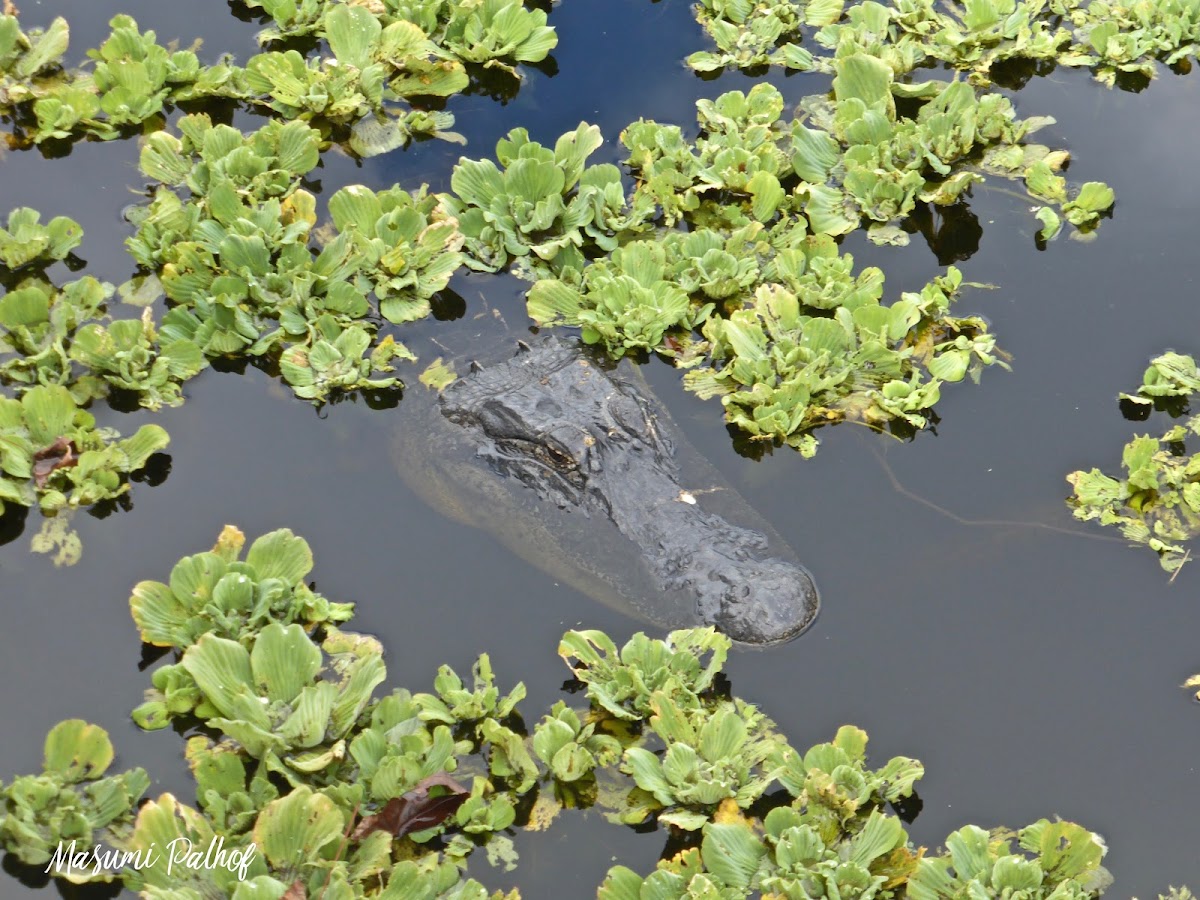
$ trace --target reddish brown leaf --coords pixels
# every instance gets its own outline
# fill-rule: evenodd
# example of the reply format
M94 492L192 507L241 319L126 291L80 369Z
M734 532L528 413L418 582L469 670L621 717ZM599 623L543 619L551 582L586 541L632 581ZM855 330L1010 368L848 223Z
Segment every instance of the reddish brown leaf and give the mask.
M301 880L295 879L279 900L307 900L307 894L304 886Z
M397 838L438 825L454 814L467 798L470 792L444 772L425 778L401 797L390 799L381 811L362 820L351 835L354 840L360 840L377 830L386 830ZM439 787L445 789L436 796L430 796L431 789Z
M50 476L57 469L75 466L78 462L73 442L65 436L60 436L53 444L46 448L35 452L33 456L33 477L38 488L44 487Z

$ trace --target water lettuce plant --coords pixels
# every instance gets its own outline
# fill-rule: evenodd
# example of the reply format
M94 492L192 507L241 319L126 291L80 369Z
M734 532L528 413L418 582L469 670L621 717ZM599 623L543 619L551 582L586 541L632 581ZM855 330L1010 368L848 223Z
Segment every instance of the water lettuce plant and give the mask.
M0 228L0 264L10 270L15 270L32 264L45 265L51 262L65 259L70 252L81 243L83 235L82 230L78 223L66 216L56 216L44 225L40 224L40 213L33 209L22 206L9 213L6 228Z
M22 31L16 15L0 15L0 111L18 120L15 142L32 144L87 136L109 141L138 127L159 126L168 107L189 101L219 98L314 122L326 137L335 137L359 155L368 156L393 150L418 135L461 141L450 113L411 104L460 92L471 84L465 65L476 64L517 74L515 64L543 61L558 41L542 10L526 8L522 0L492 0L466 5L438 0L417 3L359 4L267 0L251 4L274 18L277 27L263 34L264 43L302 35L325 41L331 56L306 56L295 49L262 51L238 66L227 57L205 66L193 50L173 50L159 44L153 31L142 32L133 18L122 14L111 19L109 38L86 54L95 63L91 71L68 71L63 62L68 49L69 26L59 17L45 30Z
M356 185L340 189L329 200L330 215L337 232L348 234L358 260L360 288L364 293L372 291L379 300L380 314L390 322L398 324L423 318L431 312L430 299L447 285L451 276L463 263L462 247L464 240L458 221L444 211L436 196L428 194L423 186L415 195L397 187L377 193L363 186Z
M76 387L109 382L152 407L181 401L180 383L218 356L267 357L299 396L323 404L337 392L395 388L394 362L412 357L392 336L379 336L374 310L396 325L423 317L460 264L491 272L511 265L535 283L527 307L537 323L576 325L616 357L635 349L659 352L694 370L687 383L705 396L723 395L727 420L756 440L786 442L813 453L812 427L844 419L921 428L943 382L960 380L999 359L981 320L939 316L911 321L902 297L893 323L880 329L881 310L861 313L853 328L827 348L817 334L843 305L854 310L864 296L882 298L876 270L860 273L826 241L870 222L874 240L901 243L907 235L895 225L921 203L956 204L985 173L1024 178L1042 205L1043 238L1069 222L1091 228L1114 199L1106 186L1089 182L1074 197L1060 174L1067 154L1024 142L1042 120L1017 120L1007 99L958 83L926 82L916 91L898 81L889 65L855 49L833 59L834 98L811 97L789 123L779 92L768 84L697 103L701 135L689 143L678 127L637 121L622 135L635 188L628 191L617 166L587 164L603 139L586 122L547 148L516 128L496 147L496 161L462 159L451 175L451 195L346 187L329 199L333 228L315 247L316 199L301 186L334 128L351 127L361 139L388 141L385 100L403 95L395 75L410 49L447 45L444 74L463 64L542 59L553 43L542 13L510 0L478 4L261 4L288 36L325 37L333 57L308 59L294 49L265 51L241 69L224 62L196 76L191 56L169 55L127 18L113 19L111 37L94 55L98 64L151 79L138 96L151 106L202 96L218 80L222 97L260 104L298 121L273 122L247 137L200 114L181 118L178 137L162 130L149 135L141 154L141 170L164 185L131 217L139 231L127 244L139 266L143 303L160 284L171 307L160 322L87 326L74 358L96 370ZM796 295L802 309L781 334L761 328L764 292L781 286ZM732 330L757 324L756 354L776 343L768 368L737 366ZM834 27L842 4L814 2L795 13L809 25ZM104 115L119 127L158 114L129 101ZM713 14L758 17L786 13L712 7ZM129 88L104 75L96 96ZM896 97L909 98L917 112L900 115ZM441 80L422 77L425 93L440 93Z
M69 25L63 17L57 17L46 27L23 31L17 17L6 8L4 14L0 14L0 106L9 107L28 100L35 94L41 79L59 69L69 41Z
M150 900L293 898L503 900L464 872L471 851L484 845L491 864L510 868L516 857L507 830L547 827L523 797L546 785L542 807L601 805L616 822L656 821L696 833L699 844L664 862L645 879L625 867L613 867L598 894L600 898L822 896L931 900L960 896L1003 896L1081 900L1098 896L1108 884L1100 838L1075 824L1042 820L1016 833L966 827L948 836L944 853L914 847L890 806L911 796L923 767L901 756L875 770L867 765L867 735L851 725L801 754L755 706L715 688L730 642L710 628L676 631L659 640L637 633L620 649L602 632L566 632L558 650L586 691L586 708L556 703L529 737L518 710L525 688L499 691L486 654L477 662L471 687L443 666L429 695L398 688L376 698L385 673L379 641L335 627L350 618L350 605L330 603L304 584L313 562L309 545L286 528L261 536L247 547L244 534L228 525L210 551L179 560L166 583L143 581L134 590L130 609L144 640L172 649L177 659L154 672L169 672L183 704L138 708L133 717L144 727L159 728L172 718L204 726L186 741L186 757L196 784L195 807L169 793L143 799L151 780L141 768L109 775L114 750L104 730L79 720L63 721L47 738L43 773L0 783L0 844L25 864L45 866L62 840L92 865L50 866L55 875L76 881L116 880ZM229 864L205 868L171 855L186 840L196 854L218 845Z
M132 213L139 230L126 244L139 264L158 278L172 307L162 319L161 336L173 343L191 343L207 358L231 355L278 356L281 373L299 397L323 403L336 391L388 388L398 384L392 363L414 356L390 335L380 337L369 297L374 293L381 316L398 324L429 315L431 298L445 286L461 260L457 250L463 240L456 223L422 187L414 194L398 188L378 193L357 185L341 189L329 199L333 235L323 247L315 248L316 200L299 182L318 164L320 135L303 122L272 122L248 136L196 114L179 121L180 137L161 131L148 138L141 155L142 172L162 182L149 204Z
M945 277L930 283L919 294L907 293L888 307L867 295L858 306L837 306L833 316L808 313L795 294L778 285L760 286L751 304L725 318L711 318L702 329L705 339L691 350L709 362L686 373L684 384L702 397L720 396L727 419L755 439L783 441L809 457L818 449L812 428L845 420L857 420L878 428L895 421L919 428L926 424L926 412L939 401L941 384L977 377L984 366L995 364L1005 366L982 319L956 318L947 314L962 277L952 266Z
M642 745L626 748L621 769L633 778L638 790L629 794L619 820L635 825L656 813L658 821L687 831L703 828L723 801L730 800L742 810L756 803L777 778L777 769L786 741L771 730L771 723L755 707L737 700L712 704L677 704L670 695L659 692L651 697L650 730L661 746L660 754Z
M767 83L696 104L702 135L689 143L678 126L638 121L621 134L637 186L626 200L614 174L603 230L587 225L568 231L585 185L567 202L561 196L574 184L556 171L551 151L524 141L497 148L505 173L489 161L460 161L447 203L460 217L469 265L492 269L519 258L518 270L536 279L527 296L527 311L538 325L580 325L585 342L601 343L612 357L643 349L671 357L688 372L684 383L703 397L722 396L727 420L755 440L785 442L811 455L817 447L812 428L851 418L873 426L923 427L944 383L978 377L983 367L1004 362L983 319L947 314L962 277L953 268L920 291L883 306L883 275L877 268L854 273L852 256L839 254L834 238L874 219L879 240L894 241L900 230L890 223L912 211L918 200L952 205L982 175L956 167L983 146L1062 166L1065 156L1021 142L1037 122L1016 120L1009 101L995 94L979 99L967 84L935 85L915 118L898 119L890 75L882 63L860 55L841 60L833 104L819 96L805 101L816 129L799 119L784 123L782 95ZM1064 215L1085 225L1113 197L1098 185L1073 200L1058 198ZM558 143L575 148L585 131L581 128ZM513 191L526 191L525 206L511 207ZM578 169L560 159L558 168L570 174ZM543 164L520 156L528 148ZM1012 174L995 162L989 171Z
M582 122L574 132L563 134L552 149L530 140L525 128L514 129L496 144L496 162L461 158L451 176L452 194L443 200L457 220L465 239L466 266L483 271L499 271L515 261L534 278L561 272L566 267L583 268L583 246L612 250L617 246L617 233L640 230L646 210L628 210L619 170L610 164L587 165L587 160L604 142L598 127Z
M589 775L595 768L613 765L621 756L621 745L618 739L610 735L597 732L597 722L584 723L578 713L559 700L538 725L533 735L532 746L537 757L548 769L558 782L575 782Z
M567 280L546 279L535 282L528 294L527 311L538 325L566 324L582 326L582 339L587 343L601 343L611 355L618 358L631 349L655 350L663 346L667 331L674 329L690 330L703 322L713 310L713 304L692 305L687 287L679 281L684 269L698 270L705 282L689 285L693 291L721 289L716 285L736 279L740 273L757 274L751 260L741 260L724 250L720 236L710 232L694 232L686 236L675 231L662 241L633 241L586 268L578 275L578 287ZM717 244L702 254L692 253L706 243Z
M104 730L77 718L58 723L45 737L43 771L37 775L20 776L7 785L0 783L4 814L0 821L0 842L25 865L45 866L61 843L78 842L82 848L114 836L108 830L128 822L140 797L151 785L145 769L135 768L118 774L105 776L114 758L114 749ZM89 872L70 869L61 872L71 882L91 881ZM101 880L111 880L110 872Z
M93 388L78 383L87 377L74 370L70 350L71 340L80 327L101 320L106 314L108 301L114 292L111 285L86 276L58 287L43 277L29 276L17 281L0 299L0 381L17 392L34 385L62 385L75 388L73 396L82 401L93 395Z
M598 631L568 631L562 640L557 651L576 679L586 685L589 699L615 718L627 720L646 719L652 711L651 700L655 693L663 693L694 706L700 704L700 695L709 691L722 668L732 644L729 638L711 628L671 632L665 639L652 639L639 631L619 650L608 636Z
M1121 463L1124 474L1118 479L1098 469L1071 472L1067 477L1073 492L1068 501L1076 518L1119 527L1123 536L1132 543L1144 544L1156 553L1164 570L1175 574L1192 555L1184 543L1200 532L1200 452L1187 453L1187 442L1200 437L1200 415L1191 415L1159 436L1143 435L1134 437L1124 448ZM1153 360L1145 372L1142 385L1133 395L1121 394L1122 401L1146 408L1157 402L1193 398L1200 389L1200 375L1194 358L1169 351Z
M1105 849L1096 836L1073 824L1040 820L1019 832L1020 848L1014 853L1007 839L993 839L984 830L971 825L947 837L947 856L929 858L911 852L900 820L874 812L854 831L829 842L806 821L806 813L782 806L766 815L761 836L747 822L737 819L705 825L702 845L664 862L646 878L625 867L614 867L597 895L602 900L647 900L660 897L675 900L749 896L759 891L770 897L906 897L923 900L957 897L1022 897L1031 900L1080 900L1097 896L1109 880L1099 861Z
M0 510L10 503L22 506L39 506L45 513L84 506L119 497L129 489L128 476L144 467L151 455L165 448L170 438L160 426L144 424L129 438L119 439L108 429L98 429L93 415L78 406L68 390L60 385L39 385L31 388L18 399L0 397Z
M789 69L808 70L813 66L812 54L800 46L801 26L821 26L835 23L842 15L846 0L810 0L800 3L789 0L773 0L769 2L753 4L731 0L702 0L695 8L696 18L717 45L717 52L697 51L687 58L688 65L700 72L717 70L727 66L745 68L777 64Z
M871 0L845 8L842 0L748 4L727 0L705 0L695 7L696 17L717 46L717 51L698 51L687 59L693 68L703 72L724 66L751 67L774 64L794 69L828 71L835 59L861 51L886 61L897 74L906 74L932 59L968 73L975 84L988 84L997 65L1013 59L1091 68L1097 79L1110 86L1123 74L1155 76L1157 60L1172 65L1194 56L1200 48L1200 13L1192 0L1124 4L1086 0L966 0L951 5L928 0L897 0L884 4ZM800 45L807 32L820 47L833 52L833 57L814 53Z
M534 282L526 306L536 323L581 325L584 341L602 343L612 356L643 348L671 356L686 372L684 384L703 397L721 396L728 421L755 440L784 442L811 456L817 446L813 428L851 419L875 426L923 427L944 383L978 378L984 366L1005 364L983 319L948 314L963 279L954 267L924 287L885 306L883 273L873 267L855 273L853 256L839 253L833 237L857 227L865 211L886 223L910 210L927 183L915 168L903 199L884 200L877 192L868 211L852 205L840 188L824 185L831 177L856 186L855 172L841 168L834 134L794 122L789 132L780 121L783 99L771 85L758 85L747 93L733 92L696 104L703 132L693 147L683 140L679 127L639 121L622 134L638 184L631 208L657 208L664 224L694 223L687 233L669 230L648 239L621 232L622 245L581 269L561 264L561 273ZM967 104L974 96L966 85L950 86L921 112L924 122L947 124L940 144L931 130L919 136L921 166L939 148L952 161L971 150L955 144L953 128L980 133L966 108L940 104L951 93ZM892 109L888 77L857 58L846 63L845 107L890 129L884 110ZM990 120L996 138L1023 153L1024 125L1015 126L1005 99ZM977 175L947 186L929 187L950 203ZM856 127L846 113L846 136L858 134ZM874 88L863 87L873 73L880 76ZM870 108L858 93L874 92Z
M557 37L544 11L526 6L523 0L487 0L466 4L440 0L383 0L375 4L347 5L317 0L241 0L247 7L260 10L272 19L273 25L259 34L260 42L267 44L288 38L325 34L333 42L347 39L343 24L350 19L346 11L357 18L369 13L380 29L364 24L355 40L367 44L381 33L419 35L419 41L428 43L442 62L443 70L462 73L462 66L446 67L445 62L488 64L516 73L508 60L520 62L540 62L557 45ZM383 56L396 59L395 52Z

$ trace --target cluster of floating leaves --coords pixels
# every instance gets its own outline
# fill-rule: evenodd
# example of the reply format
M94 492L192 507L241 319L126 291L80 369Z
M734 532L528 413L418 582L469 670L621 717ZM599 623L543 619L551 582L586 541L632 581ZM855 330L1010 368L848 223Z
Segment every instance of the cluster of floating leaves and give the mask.
M300 35L325 41L331 56L306 58L298 50L267 50L251 57L242 68L227 58L206 67L192 50L169 50L158 43L154 31L142 32L129 15L113 17L109 39L87 54L95 64L90 72L68 70L65 63L69 40L68 22L58 17L47 28L23 31L15 15L0 15L0 113L18 123L12 140L20 145L89 136L109 140L163 119L166 107L197 100L231 100L318 126L324 138L341 140L364 157L401 147L416 133L461 141L451 130L451 114L409 105L423 98L442 98L462 91L470 85L467 64L487 65L517 76L513 63L542 61L558 41L542 10L525 8L523 0L488 0L470 5L439 0L362 4L267 1L253 4L275 20L276 26L261 35L264 44Z
M1157 61L1175 65L1195 56L1200 46L1200 8L1194 0L1160 0L1113 4L1104 0L961 0L952 4L930 0L894 0L886 5L872 0L847 6L844 0L703 0L695 6L696 16L716 45L717 51L699 51L688 57L688 64L698 71L778 65L798 71L832 71L838 59L863 51L884 61L899 76L933 60L967 73L975 84L989 85L996 65L1015 60L1091 68L1097 79L1111 86L1124 73L1154 78ZM806 28L825 55L817 55L802 45Z
M1097 469L1073 472L1066 477L1074 492L1068 501L1078 519L1119 527L1126 540L1147 546L1157 554L1163 569L1174 574L1192 556L1184 542L1200 533L1200 452L1188 453L1187 444L1200 437L1200 415L1190 415L1159 436L1139 435L1126 445L1122 454L1122 478L1113 477ZM1143 383L1133 395L1121 394L1122 401L1148 413L1157 404L1182 415L1189 401L1200 393L1200 373L1194 358L1170 351L1152 360L1143 377Z
M603 138L586 123L546 149L518 128L497 145L497 162L461 160L447 195L348 187L329 199L332 226L322 247L315 244L316 199L299 185L331 138L342 137L361 155L403 144L414 115L447 126L440 113L389 113L388 103L415 96L445 96L467 86L466 64L505 69L544 58L556 41L543 13L511 0L347 3L249 3L274 21L261 40L324 39L332 56L307 59L294 49L259 53L240 68L227 59L205 67L191 50L168 50L127 16L116 16L88 74L63 69L69 31L63 19L26 34L12 15L0 18L0 105L16 124L18 139L36 142L85 134L106 139L149 126L178 101L224 98L261 106L285 118L247 136L195 114L147 137L140 159L142 173L160 183L149 204L131 213L137 232L127 243L143 273L122 288L124 298L148 306L163 291L171 307L164 318L104 322L111 287L86 279L57 288L42 280L20 283L2 335L14 355L1 373L8 384L63 384L81 405L118 389L150 409L182 402L181 384L221 356L266 357L300 397L324 403L334 392L394 388L394 363L413 355L377 325L420 319L460 264L493 272L509 266L536 281L528 307L537 322L574 324L616 356L632 350L656 350L689 369L687 384L703 396L721 396L728 421L754 438L816 451L812 428L848 418L882 426L923 427L944 383L957 381L1001 360L982 319L949 316L958 272L884 306L882 275L872 268L858 274L830 240L870 222L872 239L898 244L908 238L896 224L922 203L954 205L985 172L1025 178L1049 239L1066 220L1090 228L1114 198L1104 185L1086 184L1072 197L1060 173L1068 155L1025 140L1044 120L1018 120L1005 97L933 80L914 87L896 80L906 69L877 60L843 35L832 61L834 97L811 96L788 123L781 96L767 84L698 103L702 135L688 143L678 127L637 121L622 136L636 188L627 193L617 166L586 163ZM61 215L42 226L35 210L17 210L0 236L0 260L13 271L62 259L80 243L80 228ZM840 26L842 4L823 0L792 9L792 27L878 29L877 11L867 3ZM786 4L749 7L705 4L713 23L740 16L762 44L780 44L788 32L768 23ZM917 103L914 116L897 112L897 96Z
M321 403L334 391L389 388L398 384L391 361L415 357L390 335L378 341L370 295L378 297L378 311L388 322L401 323L429 315L431 298L459 267L461 238L455 223L422 188L415 195L398 188L377 193L359 185L342 188L329 199L332 233L318 253L312 245L317 199L298 184L318 163L319 135L303 122L271 123L247 136L198 114L180 119L181 139L162 131L148 139L140 157L143 173L162 182L149 205L132 213L139 230L126 242L135 260L158 279L172 307L162 320L163 334L192 343L205 357L278 355L281 373L299 396Z
M620 649L601 631L566 632L558 652L586 690L587 706L555 705L528 734L519 713L525 687L500 692L486 654L477 661L469 684L444 665L430 694L397 689L375 699L386 672L378 640L339 628L352 616L352 605L331 602L306 585L314 561L307 542L283 528L247 544L242 532L227 525L212 550L179 560L166 582L142 581L129 602L143 641L169 650L175 660L156 668L146 702L132 714L143 730L199 721L206 733L188 738L186 756L197 786L195 807L168 793L142 800L151 782L142 768L109 774L114 748L102 729L79 720L61 722L47 736L43 772L0 784L0 844L24 864L46 867L60 843L74 841L77 854L99 844L143 857L116 870L56 867L56 874L76 883L117 880L146 898L256 897L433 898L476 900L501 897L464 873L469 855L481 845L493 865L513 865L512 828L545 829L564 808L598 806L616 823L661 823L695 835L697 847L664 862L647 878L614 866L598 894L604 899L776 896L911 898L999 895L1079 900L1098 896L1108 884L1102 840L1078 825L1042 820L1015 833L968 826L948 836L943 854L914 847L890 805L910 799L923 770L919 762L898 756L876 770L866 766L866 733L845 725L832 741L799 753L756 706L715 689L731 641L709 628L674 632L659 641L638 633ZM168 853L144 854L182 838L201 848L220 838L227 854L256 846L243 873L223 868L169 871Z
M44 275L45 267L72 257L83 237L80 225L63 215L43 223L38 210L14 209L0 232L0 275L7 290L0 302L0 382L9 387L0 453L0 504L39 505L46 513L118 498L128 490L128 477L168 442L163 429L147 425L125 442L112 429L98 429L84 406L114 394L151 410L183 402L182 384L218 357L267 357L298 396L322 404L335 392L396 388L393 362L415 357L391 336L379 336L379 317L395 324L426 316L433 296L462 263L458 225L428 193L347 187L329 199L332 233L324 247L315 242L316 199L298 186L334 139L362 157L394 149L418 133L455 139L450 114L408 105L468 88L468 66L487 67L517 79L515 64L542 61L558 41L542 10L526 8L522 0L348 4L288 1L251 3L276 23L259 37L265 45L299 36L324 42L328 56L307 58L295 50L266 49L238 67L228 57L204 66L194 51L166 48L127 15L112 18L108 39L88 53L90 70L68 68L69 26L59 17L43 29L23 30L15 14L0 15L0 114L14 127L9 142L17 147L85 137L107 140L149 130L140 158L141 172L158 183L150 202L129 214L138 232L126 242L142 272L119 289L123 300L145 308L140 318L109 317L114 286L86 277L57 286ZM170 108L182 102L233 100L284 117L247 136L198 114L177 121L178 136L160 130ZM66 563L78 557L78 540L62 520L48 522L39 541ZM165 294L171 309L159 320L150 307Z
M861 53L839 61L832 104L824 95L801 103L804 116L783 122L783 97L767 83L697 103L702 135L689 143L679 127L639 120L621 134L637 187L626 197L612 165L585 166L578 150L599 143L584 127L560 139L554 150L530 143L523 131L514 132L496 148L503 171L489 161L459 163L452 182L470 256L496 269L510 262L536 280L528 295L528 312L537 323L580 325L586 342L601 343L612 356L640 350L662 353L689 370L684 383L702 396L721 396L727 420L756 440L786 442L810 456L816 450L813 428L849 419L877 426L923 427L944 383L970 378L1003 360L983 319L948 314L962 278L954 267L921 290L884 304L884 274L871 267L855 274L853 256L839 253L835 238L872 221L871 236L888 243L908 237L896 224L922 201L951 206L985 171L1024 177L1068 218L1086 226L1113 201L1109 189L1091 184L1069 201L1059 170L1067 154L1023 140L1040 122L1018 121L1009 102L998 95L979 96L966 84L931 83L915 117L898 116L890 69ZM984 162L977 173L963 166L982 151ZM608 254L588 263L587 250Z

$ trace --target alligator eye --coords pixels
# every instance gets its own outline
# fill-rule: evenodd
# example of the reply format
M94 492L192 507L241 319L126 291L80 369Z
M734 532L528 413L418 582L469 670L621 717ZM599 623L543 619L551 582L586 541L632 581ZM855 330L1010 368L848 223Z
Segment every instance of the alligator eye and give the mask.
M558 467L563 469L572 468L577 468L577 461L573 455L564 447L553 441L546 441L544 446L547 453Z

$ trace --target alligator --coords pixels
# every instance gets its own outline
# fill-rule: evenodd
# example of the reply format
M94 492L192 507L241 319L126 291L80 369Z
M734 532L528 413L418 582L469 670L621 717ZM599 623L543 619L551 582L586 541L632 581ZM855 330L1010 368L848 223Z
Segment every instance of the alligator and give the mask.
M543 334L498 364L477 365L440 392L424 422L410 422L396 442L406 480L427 502L458 521L487 529L518 555L589 595L668 629L709 624L738 642L763 646L790 640L809 628L819 611L819 596L812 577L784 542L690 446L628 361L614 367L592 357L579 344Z

